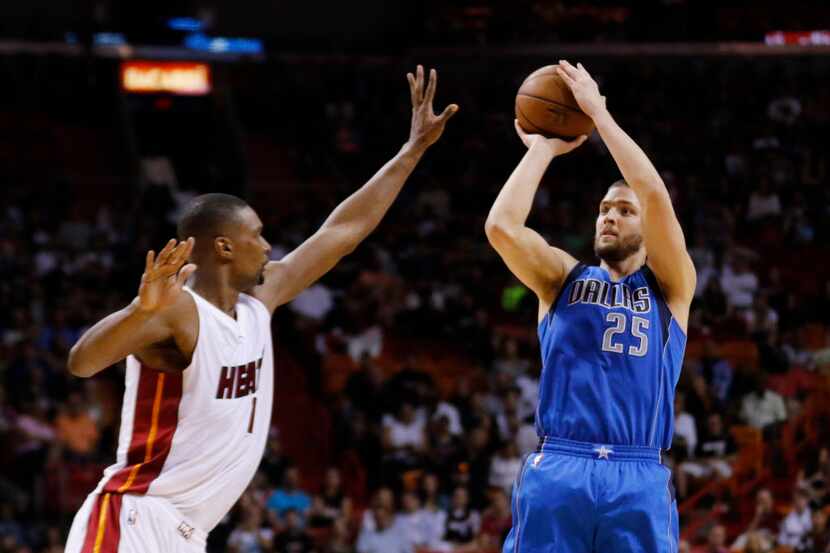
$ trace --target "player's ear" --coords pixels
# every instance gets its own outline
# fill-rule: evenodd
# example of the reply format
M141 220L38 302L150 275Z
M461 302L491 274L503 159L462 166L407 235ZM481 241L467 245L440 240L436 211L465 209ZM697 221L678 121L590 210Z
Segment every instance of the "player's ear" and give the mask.
M231 240L227 237L219 236L214 239L214 248L215 252L220 258L231 259L233 256L233 244Z

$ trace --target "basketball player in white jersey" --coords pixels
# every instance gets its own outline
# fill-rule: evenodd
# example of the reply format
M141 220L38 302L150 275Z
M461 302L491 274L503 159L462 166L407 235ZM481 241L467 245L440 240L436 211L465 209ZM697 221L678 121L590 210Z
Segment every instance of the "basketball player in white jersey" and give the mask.
M207 533L224 517L247 487L261 461L271 420L274 375L270 318L276 308L290 301L337 264L378 225L427 148L440 138L447 121L459 108L453 103L436 117L432 105L438 77L433 69L426 84L422 66L408 76L412 104L411 135L400 151L363 186L340 204L315 234L280 261L269 262L270 244L263 238L260 218L243 200L219 193L197 197L186 209L178 225L179 242L171 239L157 256L150 250L137 296L129 306L106 317L86 332L69 353L69 370L76 376L89 377L127 357L126 383L116 463L105 470L103 478L76 515L67 542L66 553L204 552Z

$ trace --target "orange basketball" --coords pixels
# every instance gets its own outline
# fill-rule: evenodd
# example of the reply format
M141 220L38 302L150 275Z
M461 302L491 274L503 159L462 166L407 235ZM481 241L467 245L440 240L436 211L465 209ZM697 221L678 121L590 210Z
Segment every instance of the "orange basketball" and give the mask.
M558 137L568 139L593 132L594 123L579 107L567 84L556 72L556 65L549 65L536 70L525 79L516 95L515 108L516 117L522 129L529 133L541 134L547 137Z

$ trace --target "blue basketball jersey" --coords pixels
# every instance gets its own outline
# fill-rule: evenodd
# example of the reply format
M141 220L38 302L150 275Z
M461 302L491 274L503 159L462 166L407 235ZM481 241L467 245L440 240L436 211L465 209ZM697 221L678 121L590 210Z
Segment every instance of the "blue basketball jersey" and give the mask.
M578 264L568 276L553 305L538 327L543 364L535 426L539 435L585 442L653 447L668 449L672 440L674 390L680 374L687 337L671 315L652 271L646 266L616 282L612 281L607 271L601 267Z

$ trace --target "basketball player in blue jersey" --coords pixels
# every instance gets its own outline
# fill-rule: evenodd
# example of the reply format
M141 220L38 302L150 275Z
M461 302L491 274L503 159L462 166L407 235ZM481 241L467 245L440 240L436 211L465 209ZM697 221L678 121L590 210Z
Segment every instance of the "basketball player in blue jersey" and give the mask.
M583 264L561 249L548 245L539 234L525 225L538 185L552 159L578 147L587 137L568 142L527 134L517 125L517 133L529 149L498 195L485 225L488 239L514 274L537 295L539 302L538 331L543 362L536 419L540 448L526 459L516 482L512 504L513 527L504 545L504 553L552 552L561 553L673 553L677 551L678 521L670 470L662 464L661 451L670 447L673 428L673 397L684 354L688 315L697 277L666 187L646 155L612 118L596 83L583 66L561 61L557 71L571 89L581 109L591 118L624 178L611 185L600 202L595 228L594 249L601 263L597 266Z

